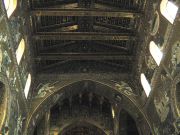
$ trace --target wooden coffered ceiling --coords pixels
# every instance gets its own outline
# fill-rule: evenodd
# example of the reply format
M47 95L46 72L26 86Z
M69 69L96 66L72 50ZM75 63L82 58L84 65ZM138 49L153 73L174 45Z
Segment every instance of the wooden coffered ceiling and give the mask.
M146 0L29 0L31 27L31 32L30 43L33 56L34 70L36 74L72 74L88 73L109 74L125 74L129 75L134 72L133 68L136 67L137 51L138 46L142 44L140 42L141 40L138 31L140 26L139 23L142 18L144 7L146 3Z

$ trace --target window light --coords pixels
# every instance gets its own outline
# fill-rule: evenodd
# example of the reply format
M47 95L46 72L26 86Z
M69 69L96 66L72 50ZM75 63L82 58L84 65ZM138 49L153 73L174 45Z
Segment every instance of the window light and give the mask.
M166 0L162 0L161 4L160 5L160 10L162 15L172 24L173 24L176 17L176 15L178 11L178 6L176 6L173 2Z
M149 49L151 54L158 66L160 65L161 60L163 56L163 54L159 48L155 43L156 42L152 41L150 43Z
M144 90L147 96L148 97L151 91L151 87L148 81L143 73L142 72L141 76L140 80L141 78L141 83Z
M17 64L18 63L19 64L23 55L25 48L25 42L23 38L20 42L20 43L16 51Z
M25 96L27 98L29 91L31 83L31 74L28 74L28 78L27 78L24 90Z
M17 0L4 0L4 5L7 12L8 19L10 17L16 8L17 6Z
M115 113L113 107L111 108L112 114L113 119L115 117Z

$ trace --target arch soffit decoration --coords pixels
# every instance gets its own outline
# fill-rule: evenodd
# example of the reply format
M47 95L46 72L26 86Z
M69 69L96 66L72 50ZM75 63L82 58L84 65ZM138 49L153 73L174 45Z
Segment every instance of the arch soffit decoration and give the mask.
M175 77L172 83L171 94L171 101L172 99L171 104L172 109L173 107L173 113L175 117L180 117L180 107L178 110L176 95L176 86L180 81L180 72L179 74L177 70L177 73L175 73ZM180 44L180 41L179 41L175 42L175 43L172 48L172 54L171 59L173 67L172 69L173 71L171 72L175 72L176 71L176 68L177 64L180 64L176 62L179 62L177 61L176 61L178 56L177 55L178 50L177 52L178 48L179 50L179 46L176 46Z
M103 127L101 125L94 121L91 121L87 119L82 121L78 120L72 120L67 123L66 122L66 126L65 124L62 128L59 129L58 133L61 133L67 129L72 128L74 127L83 125L84 126L88 126L88 125L92 127L95 127L104 133L104 134L109 135L109 134L106 130L105 132L105 128L104 130Z
M108 91L112 93L113 90L113 96L117 95L116 94L122 97L124 106L123 110L124 109L136 120L138 116L132 115L135 114L130 111L132 110L130 109L135 108L136 113L140 114L147 124L148 124L149 128L154 135L150 121L148 117L145 113L142 107L142 102L140 101L140 97L136 95L131 91L127 88L130 88L129 85L123 82L118 82L105 80L87 79L82 79L78 80L72 80L64 82L58 82L54 83L53 89L44 97L40 99L36 99L39 101L38 105L31 105L34 106L30 112L26 122L26 125L25 134L31 135L32 129L34 129L36 125L37 121L38 121L43 117L39 115L42 114L42 110L46 110L50 108L56 103L60 96L62 101L64 95L66 95L62 93L65 92L66 88L70 87L74 84L85 81L90 81L100 85L107 89L108 88L107 92ZM112 96L112 94L111 94L107 96ZM108 99L110 98L108 97L104 96ZM57 94L60 93L59 95Z

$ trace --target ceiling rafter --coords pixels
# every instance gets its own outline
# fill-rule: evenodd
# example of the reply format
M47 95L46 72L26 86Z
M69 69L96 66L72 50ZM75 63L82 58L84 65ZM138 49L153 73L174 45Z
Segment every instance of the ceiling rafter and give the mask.
M81 68L87 68L89 72L129 72L130 74L132 68L132 64L135 59L135 51L137 47L136 43L139 39L137 33L138 27L136 27L137 22L142 18L142 12L143 0L136 1L132 0L86 0L56 0L52 1L44 0L31 0L30 15L32 19L33 34L31 35L34 45L33 47L36 52L34 56L35 63L37 68L37 72L55 73L82 72ZM104 70L100 68L104 66ZM116 67L118 69L111 70Z
M39 73L37 77L39 81L40 80L49 80L49 78L50 78L55 81L55 80L59 81L60 80L69 80L69 78L75 79L80 78L90 78L88 79L93 78L107 79L111 80L115 78L125 80L127 80L132 76L128 73L75 73L71 74L73 73L68 74L70 73L60 74L54 74L40 73L40 75Z
M114 44L116 45L109 43L97 41L95 41L93 42L98 44L96 45L100 45L114 48L119 49L124 51L128 51L128 48L120 45Z
M48 9L38 8L30 11L32 16L99 16L104 17L102 16L109 17L115 17L132 18L138 17L142 14L140 13L135 11L129 10L109 10L93 9L86 9L82 8L70 9L58 9L52 8L54 9Z
M118 53L114 54L116 53L111 54L113 53L41 53L43 54L39 54L36 58L35 56L35 60L39 60L37 61L44 60L128 60L132 61L134 56L126 55L122 55Z
M76 24L73 22L67 22L67 23L53 24L54 25L41 26L39 29L39 31L47 31L52 30L50 31L57 29L58 28L72 26Z
M102 23L98 22L95 22L94 25L106 27L111 29L122 30L126 31L133 32L135 29L128 27L116 25L104 23L100 22Z
M37 32L37 34L32 35L33 39L40 40L48 40L46 39L53 40L77 40L75 41L80 40L104 40L102 41L107 40L114 40L118 41L122 40L126 41L127 40L135 40L138 38L136 37L135 36L123 33L106 33L90 32Z
M59 48L57 47L62 47L62 48L66 46L71 45L75 43L75 41L69 41L65 42L57 44L53 44L49 46L44 47L41 49L40 50L41 52L45 51L49 51L50 49ZM42 44L36 44L38 46Z

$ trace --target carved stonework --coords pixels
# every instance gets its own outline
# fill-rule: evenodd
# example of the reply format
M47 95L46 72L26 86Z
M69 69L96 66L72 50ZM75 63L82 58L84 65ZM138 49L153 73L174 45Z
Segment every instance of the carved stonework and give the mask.
M159 93L158 97L155 97L154 102L156 109L156 110L161 121L162 122L164 122L166 119L170 110L169 103L169 99L168 95L166 91L162 92L159 92Z
M1 33L0 31L0 41L2 42L6 42L8 38L6 34L2 31Z
M116 88L117 86L118 90L122 91L127 95L134 95L134 93L130 86L126 83L122 81L120 83L116 83L115 86Z
M153 126L154 129L155 135L160 135L159 131L159 127L156 127L154 123Z
M10 118L9 114L10 108L9 108L11 101L10 95L10 91L8 83L7 78L1 74L0 75L0 80L1 84L0 93L0 133L3 132L3 133L7 133L9 129L7 125L9 124L9 116Z
M157 10L154 14L154 18L151 23L151 35L154 35L152 36L156 35L157 31L158 32L160 21L159 14Z
M155 70L157 66L157 65L152 57L153 56L145 56L145 60L146 64L147 65L149 69L151 69Z
M20 115L17 120L17 126L15 130L16 135L22 134L22 126L24 118Z
M40 88L36 97L38 98L42 98L46 95L48 95L46 94L52 92L53 88L54 90L54 85L53 85L49 83L46 84L42 85L42 87Z
M180 67L180 42L178 42L173 46L172 51L172 56L171 60L173 67L173 71L175 71L177 67Z
M1 43L0 46L0 71L1 73L2 64L3 56L1 48Z
M173 124L175 129L177 133L180 133L180 119L178 118L177 117Z
M9 79L10 73L10 67L11 59L7 51L5 50L3 53L3 61L2 66L3 64L3 69L6 73L6 74Z
M171 92L171 97L172 95L171 100L171 105L173 112L173 114L175 118L179 118L180 116L180 110L179 101L178 98L179 96L178 92L179 94L179 89L177 87L180 82L180 74L178 74L174 79L172 83Z

